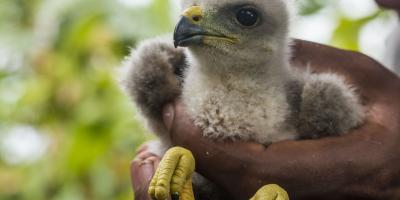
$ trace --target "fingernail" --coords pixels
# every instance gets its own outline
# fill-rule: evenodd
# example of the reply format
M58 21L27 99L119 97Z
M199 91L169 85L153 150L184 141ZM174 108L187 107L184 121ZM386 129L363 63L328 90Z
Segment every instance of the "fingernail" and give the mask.
M174 119L174 109L173 104L168 104L164 107L163 112L163 120L166 127L168 131L171 129Z

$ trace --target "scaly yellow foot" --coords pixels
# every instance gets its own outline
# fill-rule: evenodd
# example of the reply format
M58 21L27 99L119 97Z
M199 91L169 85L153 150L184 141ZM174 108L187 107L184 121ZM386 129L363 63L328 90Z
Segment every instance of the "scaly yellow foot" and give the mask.
M192 176L194 172L195 168L195 161L193 156L190 151L180 147L175 147L168 150L163 157L162 161L160 163L150 184L149 190L149 194L153 199L158 200L165 200L170 197L174 200L194 200L194 197L192 187Z
M273 184L269 185L267 185L258 190L254 197L249 200L289 200L289 197L287 193L284 189L277 185Z

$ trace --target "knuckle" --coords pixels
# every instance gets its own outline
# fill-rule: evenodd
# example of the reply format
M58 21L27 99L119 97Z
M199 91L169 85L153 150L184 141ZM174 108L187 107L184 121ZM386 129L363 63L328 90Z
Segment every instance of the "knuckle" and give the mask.
M137 159L135 159L131 161L130 164L131 168L135 168L139 165L141 161Z

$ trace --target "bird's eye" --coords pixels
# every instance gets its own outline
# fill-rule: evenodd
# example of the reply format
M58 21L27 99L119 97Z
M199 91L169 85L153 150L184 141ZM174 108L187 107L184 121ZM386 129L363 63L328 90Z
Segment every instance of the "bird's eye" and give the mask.
M253 26L258 22L259 18L258 14L255 9L249 8L242 8L237 12L236 17L237 20L241 25L246 26L248 27Z

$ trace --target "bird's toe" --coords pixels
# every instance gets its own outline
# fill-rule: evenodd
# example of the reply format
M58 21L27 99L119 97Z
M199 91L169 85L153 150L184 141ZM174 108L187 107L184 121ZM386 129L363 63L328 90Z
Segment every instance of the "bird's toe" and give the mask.
M269 185L267 185L258 190L254 197L249 200L289 200L289 198L288 194L284 189L277 185L273 184Z
M162 200L168 199L168 197L172 197L172 199L177 199L194 200L194 197L192 189L192 175L194 172L195 165L195 161L193 156L190 151L180 147L174 147L167 151L159 165L159 166L150 184L149 190L149 194L153 199Z

